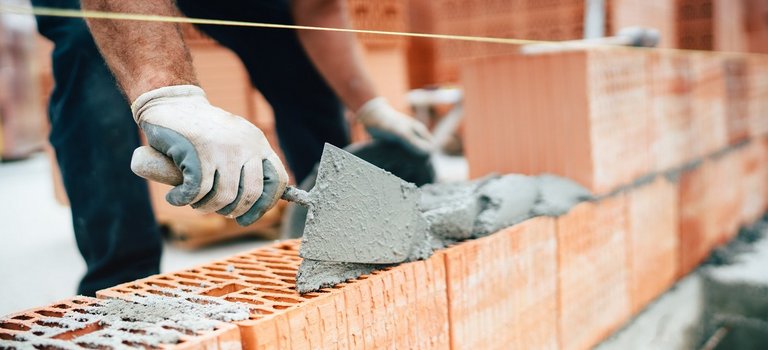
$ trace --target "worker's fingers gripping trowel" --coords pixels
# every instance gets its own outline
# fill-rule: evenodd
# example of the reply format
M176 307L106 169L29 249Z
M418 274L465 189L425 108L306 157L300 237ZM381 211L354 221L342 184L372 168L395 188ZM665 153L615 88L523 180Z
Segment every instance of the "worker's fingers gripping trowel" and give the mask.
M304 258L323 261L380 264L391 264L426 257L430 250L427 237L428 226L417 207L420 197L417 187L334 146L326 144L323 151L315 187L308 192L288 186L281 198L308 207L306 223L300 254ZM145 146L136 149L133 156L132 169L138 175L144 178L174 186L182 183L182 174L169 158L150 147Z

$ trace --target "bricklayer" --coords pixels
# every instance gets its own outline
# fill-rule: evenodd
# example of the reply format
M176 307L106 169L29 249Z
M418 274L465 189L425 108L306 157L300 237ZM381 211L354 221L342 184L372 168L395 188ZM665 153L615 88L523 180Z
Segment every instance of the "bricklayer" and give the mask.
M88 313L87 308L97 306L100 301L94 298L82 297L76 297L71 299L60 301L47 306L7 315L4 319L0 319L0 349L29 348L34 342L36 348L56 349L73 348L89 349L94 347L86 341L83 337L98 331L108 329L117 331L122 330L100 323L99 316ZM240 333L235 325L220 322L214 330L193 332L186 330L180 330L180 338L177 344L169 344L151 345L143 343L123 343L128 348L184 349L189 350L201 349L212 350L232 350L241 348ZM40 339L51 346L40 346L36 338Z
M158 288L177 288L234 302L246 303L251 309L250 320L238 322L244 345L247 349L288 348L318 348L339 347L365 348L390 346L420 348L446 348L449 341L444 259L439 253L427 260L404 264L378 272L335 287L301 295L295 291L295 275L301 259L298 255L299 240L287 241L180 272L159 275L114 287L97 293L100 298L122 298L136 294L141 295L159 293Z
M445 254L452 349L557 349L557 292L555 219L541 217L529 220L484 238L460 244L445 250Z

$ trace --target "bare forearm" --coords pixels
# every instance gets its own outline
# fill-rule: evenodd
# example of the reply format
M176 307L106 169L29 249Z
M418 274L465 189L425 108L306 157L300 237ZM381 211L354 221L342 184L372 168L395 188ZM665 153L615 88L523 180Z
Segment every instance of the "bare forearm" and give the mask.
M124 92L132 102L142 93L164 86L188 84L197 84L189 53L183 41L178 24L142 21L122 20L88 19L87 23L102 54ZM89 10L175 16L178 12L171 0L136 1L114 0L82 0L83 8Z
M317 68L348 108L354 111L358 110L363 104L376 96L376 92L370 79L363 66L362 53L360 48L355 39L353 34L327 31L299 30L299 37L305 49ZM345 28L349 27L349 20L346 7L346 0L295 0L292 2L294 16L297 24L302 25L324 27Z

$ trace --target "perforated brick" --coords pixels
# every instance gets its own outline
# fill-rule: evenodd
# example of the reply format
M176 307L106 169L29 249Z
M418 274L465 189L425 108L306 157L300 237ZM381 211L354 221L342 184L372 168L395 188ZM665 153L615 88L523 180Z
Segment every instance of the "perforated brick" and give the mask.
M751 137L765 136L768 132L768 57L752 55L748 57L748 76L747 80L748 88L748 120Z
M649 106L651 137L650 143L651 151L651 158L656 171L665 171L677 167L692 159L691 146L695 139L692 126L692 101L691 96L694 82L690 59L686 53L663 51L649 53L649 77L650 101Z
M632 314L639 312L644 306L667 290L675 281L677 271L678 255L678 209L677 184L659 176L651 183L633 189L627 192L628 206L627 216L628 222L627 247L629 287Z
M317 348L340 347L361 348L402 346L417 348L446 348L449 341L444 261L439 254L427 260L409 263L379 271L335 287L301 295L295 291L295 275L301 259L298 255L299 240L290 240L179 272L158 275L98 292L100 298L124 298L131 295L143 295L160 293L159 288L181 289L230 301L248 304L251 309L250 320L237 322L246 349L291 348Z
M648 84L646 70L647 56L645 52L624 49L606 50L597 49L584 51L528 56L503 56L478 60L466 65L463 76L464 80L466 113L465 144L471 177L482 176L493 172L535 174L546 172L571 178L598 194L604 194L650 172L652 165L650 157L650 126L648 112Z
M689 54L693 81L691 97L692 101L692 118L691 131L693 135L690 153L691 160L713 153L724 148L728 145L728 133L725 106L726 87L724 75L724 61L722 57L705 53Z
M627 229L626 215L627 211L626 197L622 194L594 203L583 203L576 206L567 214L557 219L558 265L558 276L559 290L558 295L560 342L560 349L589 349L621 326L630 316L630 297L627 283L628 279L626 243Z
M445 257L448 282L448 304L451 328L451 349L557 349L557 291L555 219L539 217L529 220L486 237L456 245L445 250Z
M742 189L743 195L742 200L740 220L742 225L750 225L759 219L765 212L768 202L768 143L765 138L758 138L753 140L745 147L738 151L741 156L741 177L739 183L743 185Z
M209 349L232 350L241 348L239 330L235 325L217 321L215 328L209 331L192 331L167 325L153 331L166 333L179 338L173 343L154 344L147 341L144 332L134 328L135 320L124 319L119 323L105 323L98 313L104 301L86 297L77 297L61 301L47 306L9 315L0 321L0 349L26 349L30 348L45 349L113 349L117 346L97 345L115 338L131 339L120 343L120 349Z

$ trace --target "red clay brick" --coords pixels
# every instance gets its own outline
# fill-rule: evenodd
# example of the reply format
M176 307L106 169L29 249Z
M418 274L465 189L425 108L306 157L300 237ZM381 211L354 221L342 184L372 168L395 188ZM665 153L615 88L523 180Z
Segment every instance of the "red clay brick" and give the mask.
M718 235L711 207L711 179L713 178L714 166L711 161L705 161L696 167L686 171L681 174L678 186L679 222L679 249L678 277L686 275L699 265L706 257L715 244Z
M748 120L751 137L760 137L768 134L768 58L761 56L750 56L748 59L748 110Z
M750 225L759 219L765 213L768 199L768 159L768 144L764 138L753 139L746 147L738 151L741 155L742 174L739 182L743 185L742 189L743 193L743 199L741 207L740 223L743 225Z
M736 151L731 151L713 160L714 169L713 173L714 177L710 183L710 189L712 192L709 199L711 203L717 231L716 245L720 245L724 244L735 236L738 232L739 225L741 221L741 214L744 197L743 186L737 185L743 180L742 163L742 155Z
M557 220L559 308L560 349L587 349L595 345L621 326L630 316L630 297L627 283L628 277L626 246L627 226L626 213L627 208L626 197L620 194L596 203L582 203Z
M692 101L692 119L691 130L693 137L689 156L693 159L707 155L725 148L728 143L728 136L726 124L725 103L726 92L722 57L704 53L689 54L691 62L693 81L691 97Z
M723 58L724 79L725 89L725 115L728 144L733 145L745 140L749 138L748 105L748 69L746 55L742 57L729 57Z
M746 21L744 7L744 1L720 0L677 0L677 21L678 47L688 49L728 51L746 51L748 42L743 26Z
M744 192L742 182L743 156L737 152L730 152L711 160L707 160L697 167L684 172L681 177L679 185L680 239L680 259L678 275L685 275L701 263L709 254L712 249L728 241L737 234L744 203Z
M487 237L463 243L444 250L449 290L448 306L451 326L451 349L557 349L556 239L554 219L541 217L532 219L506 229Z
M0 342L9 341L9 344L0 344L0 349L12 348L18 340L17 348L27 348L31 344L22 342L24 337L31 337L40 336L35 327L42 326L61 330L48 335L41 335L45 339L61 343L62 348L66 346L74 348L81 347L88 348L78 343L81 337L109 327L100 323L99 317L87 313L86 307L96 306L101 300L93 298L79 296L71 299L63 300L50 305L4 316L0 321ZM161 344L158 349L189 349L232 350L241 348L240 334L237 326L220 322L214 330L195 332L181 336L179 343L175 344ZM82 320L87 324L80 328L69 329L57 320L64 319L64 315L70 312L89 317ZM137 346L148 347L148 344L137 344ZM92 322L86 319L93 318Z
M648 87L645 67L648 55L635 50L597 50L530 56L504 56L478 60L465 66L464 77L466 115L465 136L466 155L469 163L471 178L494 172L509 172L531 174L547 172L572 178L597 194L606 193L649 172L651 168L650 151L650 130L648 114Z
M247 303L251 308L250 320L237 322L246 348L325 348L329 347L352 348L391 347L404 344L417 348L446 348L449 341L444 259L439 253L427 260L404 264L368 275L333 288L302 295L295 292L295 273L302 259L298 256L299 240L284 242L179 272L159 275L114 287L97 293L100 298L124 297L136 294L158 293L160 288L179 288L205 295L220 297L229 301Z
M677 271L678 253L678 209L677 184L660 177L649 184L632 189L627 193L628 203L628 210L627 215L628 223L627 248L629 279L629 289L632 314L637 313L647 304L665 291L674 283Z
M690 59L687 54L677 52L660 51L650 53L649 58L650 110L650 135L651 157L656 171L665 171L679 166L691 159L690 151L695 138L692 127L692 102L691 97L693 82Z

